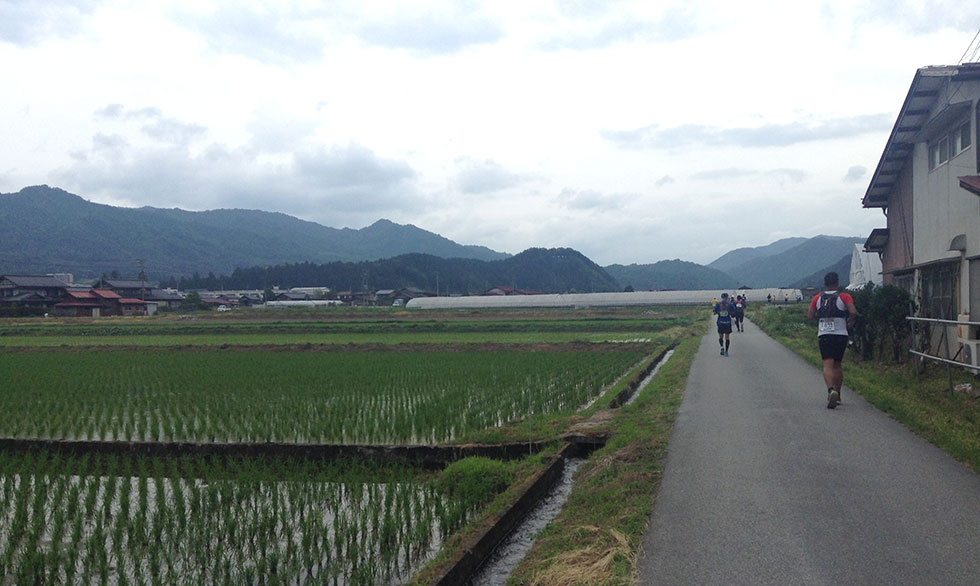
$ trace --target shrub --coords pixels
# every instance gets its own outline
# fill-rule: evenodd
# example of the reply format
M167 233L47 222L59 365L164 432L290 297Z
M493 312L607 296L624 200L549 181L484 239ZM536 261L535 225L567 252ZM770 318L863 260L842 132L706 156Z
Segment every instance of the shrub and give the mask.
M913 312L914 305L909 294L901 288L891 285L876 287L871 283L852 293L859 316L854 326L853 337L856 348L864 359L883 358L890 353L894 362L902 362L909 344L910 324L906 318Z
M489 502L494 496L507 488L513 480L512 466L504 462L484 457L468 457L452 463L445 468L436 480L436 489L447 496L462 500L469 506L478 506Z

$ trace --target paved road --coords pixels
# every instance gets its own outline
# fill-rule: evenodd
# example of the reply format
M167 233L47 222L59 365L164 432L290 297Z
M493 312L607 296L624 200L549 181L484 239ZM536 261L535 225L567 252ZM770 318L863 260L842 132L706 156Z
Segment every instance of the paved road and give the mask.
M828 411L821 373L747 322L744 333L734 333L730 356L718 356L717 336L712 329L703 339L692 367L670 444L662 486L644 538L639 565L641 585L965 585L980 586L980 477L854 395L845 385L842 406Z

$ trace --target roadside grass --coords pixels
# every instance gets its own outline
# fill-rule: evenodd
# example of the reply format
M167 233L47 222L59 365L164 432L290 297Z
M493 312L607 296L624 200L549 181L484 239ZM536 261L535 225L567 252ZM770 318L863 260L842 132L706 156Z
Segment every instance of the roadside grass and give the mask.
M689 336L681 342L670 359L632 404L616 410L609 426L612 436L604 447L592 454L577 472L571 495L559 515L539 534L531 550L512 573L507 584L541 586L578 584L599 585L625 585L634 583L641 536L650 515L663 471L669 438L680 403L690 366L701 339L692 329Z
M926 364L918 374L911 359L902 364L878 361L863 361L855 351L848 350L844 363L845 385L914 432L943 450L973 470L980 471L980 401L964 393L950 392L950 376L953 384L968 383L976 387L980 386L980 380L963 368L953 367L949 371L942 365ZM768 334L815 366L821 369L821 362L816 342L815 325L805 323L805 306L763 306L751 308L748 317Z

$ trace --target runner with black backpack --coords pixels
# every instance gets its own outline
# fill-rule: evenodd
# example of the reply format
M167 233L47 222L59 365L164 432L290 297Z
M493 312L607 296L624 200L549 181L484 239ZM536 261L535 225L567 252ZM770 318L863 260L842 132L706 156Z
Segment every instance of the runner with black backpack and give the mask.
M840 403L843 378L842 361L848 342L848 325L853 327L857 314L852 295L839 291L839 278L836 272L828 272L824 278L824 291L813 298L810 304L807 316L808 320L818 319L818 334L819 346L823 363L823 375L827 388L828 398L827 409L833 409Z

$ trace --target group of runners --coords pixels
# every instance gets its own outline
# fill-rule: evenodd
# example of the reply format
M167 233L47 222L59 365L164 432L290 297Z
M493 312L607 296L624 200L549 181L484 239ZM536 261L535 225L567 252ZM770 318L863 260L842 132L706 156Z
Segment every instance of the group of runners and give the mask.
M730 345L730 335L734 329L739 332L743 332L744 315L746 304L745 298L741 295L737 295L734 299L726 292L721 294L721 300L714 303L713 314L718 315L717 326L719 335L720 355L728 356Z
M839 275L835 272L828 272L824 278L824 287L822 292L812 298L807 314L808 321L818 320L818 343L823 364L823 375L827 390L827 409L834 409L840 404L843 379L842 361L848 342L848 327L853 327L858 314L851 294L839 291ZM719 337L720 354L728 357L731 343L730 336L733 330L743 332L743 324L746 301L742 295L737 295L732 299L727 292L721 294L721 300L714 303L712 315L717 315L716 325Z

